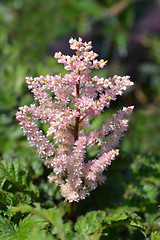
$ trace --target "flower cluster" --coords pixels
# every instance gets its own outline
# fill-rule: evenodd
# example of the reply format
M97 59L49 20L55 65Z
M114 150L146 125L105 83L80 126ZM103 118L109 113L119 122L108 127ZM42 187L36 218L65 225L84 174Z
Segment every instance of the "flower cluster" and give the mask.
M31 145L35 146L40 157L44 159L47 166L53 169L53 174L49 176L49 181L54 181L60 185L62 195L70 202L74 201L78 201L85 198L88 193L89 189L95 189L97 185L102 183L106 180L103 172L120 151L116 148L120 139L127 128L128 124L127 115L132 114L133 106L125 108L121 110L105 123L103 124L102 129L93 131L87 134L85 130L90 128L90 120L98 116L104 109L109 107L111 100L116 100L117 95L122 95L125 90L134 84L130 80L129 76L116 76L107 79L96 77L98 76L91 77L89 72L93 69L103 68L107 62L103 60L96 60L97 54L92 51L92 42L83 43L81 37L78 40L71 38L69 42L71 49L76 51L76 54L72 56L64 56L61 52L55 53L55 57L59 63L63 63L65 69L70 71L63 77L60 75L41 77L27 77L26 80L29 89L34 95L35 100L39 102L38 106L34 105L21 107L16 116L19 121L21 126ZM86 152L87 147L93 148L97 144L100 150L95 158L87 161ZM48 126L46 134L38 128L37 119Z

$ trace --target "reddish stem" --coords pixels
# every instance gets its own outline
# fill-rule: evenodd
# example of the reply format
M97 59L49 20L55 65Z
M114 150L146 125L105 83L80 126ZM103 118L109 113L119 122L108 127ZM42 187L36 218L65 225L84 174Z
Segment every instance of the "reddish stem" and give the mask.
M76 117L75 121L74 136L74 137L75 142L78 138L79 125L80 117L78 117L80 116ZM79 98L79 90L80 82L76 84L76 97ZM79 111L80 113L80 109L76 109Z

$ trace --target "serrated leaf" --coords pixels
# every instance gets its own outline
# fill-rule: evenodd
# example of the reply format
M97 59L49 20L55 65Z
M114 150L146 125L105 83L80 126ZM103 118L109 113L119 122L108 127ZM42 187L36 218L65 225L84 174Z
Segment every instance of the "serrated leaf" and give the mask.
M11 161L3 160L0 163L0 186L2 190L0 192L0 201L5 204L8 205L15 205L19 203L20 202L29 202L37 197L38 197L39 192L37 188L31 181L30 177L30 173L19 164L18 159L15 159L15 162Z
M115 224L123 224L135 227L139 229L144 235L145 236L146 236L145 229L143 225L140 220L140 217L135 213L129 210L120 209L119 208L113 216L107 216L106 218L106 222L112 225Z
M6 218L4 218L0 217L0 240L5 240L7 239L8 240L12 238L9 238L9 236L14 235L15 232L13 224Z
M14 208L15 212L20 211L24 213L32 213L38 216L45 221L46 221L52 224L54 229L54 233L57 233L59 237L63 240L65 239L65 235L64 230L65 228L63 222L63 218L64 212L60 207L59 209L55 207L53 208L45 209L41 208L39 203L35 203L35 207L34 207L27 205L20 205Z
M7 206L7 211L6 209L1 211L3 214L3 216L8 217L6 218L11 219L11 217L12 217L16 214L14 210L13 212L13 207L9 206Z
M160 240L160 234L157 232L152 232L151 236L151 240Z
M99 233L94 233L93 235L79 234L76 233L74 237L73 236L72 240L99 240L101 236L101 234Z
M106 219L106 223L107 221L110 225L112 223L110 222L115 222L123 220L126 220L128 217L124 211L122 210L123 211L118 211L112 216L107 216Z
M105 212L103 211L94 211L86 214L86 216L80 217L78 221L76 223L74 227L77 232L82 234L89 235L94 233L96 236L96 231L98 231L97 235L98 235L97 237L101 235L102 229L103 231L102 223L105 217Z
M27 231L31 231L31 229L37 227L39 229L43 229L48 223L41 218L35 215L31 215L31 214L29 215L19 222L19 225L18 232L21 233L25 232L27 228Z
M0 191L0 203L2 203L6 205L12 205L15 198L15 195L12 193L4 191Z
M19 226L19 227L13 225L8 219L0 217L0 234L1 232L0 240L30 240L28 236L29 234L35 227L41 230L46 226L46 222L38 217L37 216L29 215L27 217L20 221Z
M0 165L0 171L3 177L4 175L6 179L14 184L18 185L18 187L22 188L27 182L27 174L20 166L17 162L13 162L15 163L8 161L2 161Z
M39 239L37 240L47 240L45 239L50 240L56 240L56 238L55 238L50 234L48 232L48 234L44 231L40 231L40 230L36 228L34 229L33 229L31 233L30 233L28 237L29 237L29 239L35 240Z

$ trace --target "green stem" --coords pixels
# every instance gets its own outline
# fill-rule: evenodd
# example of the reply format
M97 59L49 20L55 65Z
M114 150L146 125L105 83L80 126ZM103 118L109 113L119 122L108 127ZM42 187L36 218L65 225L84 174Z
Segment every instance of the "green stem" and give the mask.
M69 202L68 205L68 217L71 221L73 218L73 210L74 202Z

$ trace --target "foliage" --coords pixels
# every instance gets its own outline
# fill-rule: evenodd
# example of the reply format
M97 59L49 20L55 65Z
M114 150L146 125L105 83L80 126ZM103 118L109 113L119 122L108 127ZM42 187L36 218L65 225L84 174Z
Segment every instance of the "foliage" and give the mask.
M61 201L57 194L60 190L56 189L50 193L51 184L44 177L43 170L35 172L33 170L32 161L26 165L22 162L23 168L17 165L17 161L6 159L1 160L1 173L3 176L1 179L1 222L0 227L1 235L0 239L31 239L32 235L36 240L40 235L41 239L105 239L113 239L119 236L121 240L127 237L133 239L148 239L151 231L153 239L158 236L160 214L157 208L159 192L159 179L160 163L158 162L159 156L155 157L151 156L131 155L122 154L120 159L114 162L108 172L108 180L104 186L90 194L89 198L75 205L74 210L74 220L68 218L68 206L65 202ZM35 176L38 174L39 179L35 181ZM51 196L55 198L51 202ZM38 196L41 191L41 197Z
M64 212L61 208L57 209L56 207L48 209L42 209L39 204L35 204L34 208L28 205L20 205L12 210L15 211L21 211L22 213L26 213L31 212L33 215L30 214L21 221L19 222L18 227L13 226L9 220L5 219L4 220L1 225L2 239L5 239L2 237L8 236L8 240L11 233L12 238L14 234L19 239L28 239L30 232L35 234L35 229L33 230L34 227L36 227L36 230L39 231L46 232L48 227L49 232L53 234L53 236L57 237L63 240L64 239L100 239L100 236L105 236L107 237L110 233L110 228L113 228L114 225L118 226L123 225L129 225L139 229L143 232L145 228L141 225L140 218L136 214L126 210L120 210L115 214L111 216L107 215L105 211L95 211L89 212L84 216L79 217L74 224L71 221L67 222L63 219ZM15 233L12 232L15 227ZM24 234L20 235L21 231ZM48 236L52 236L51 234Z

